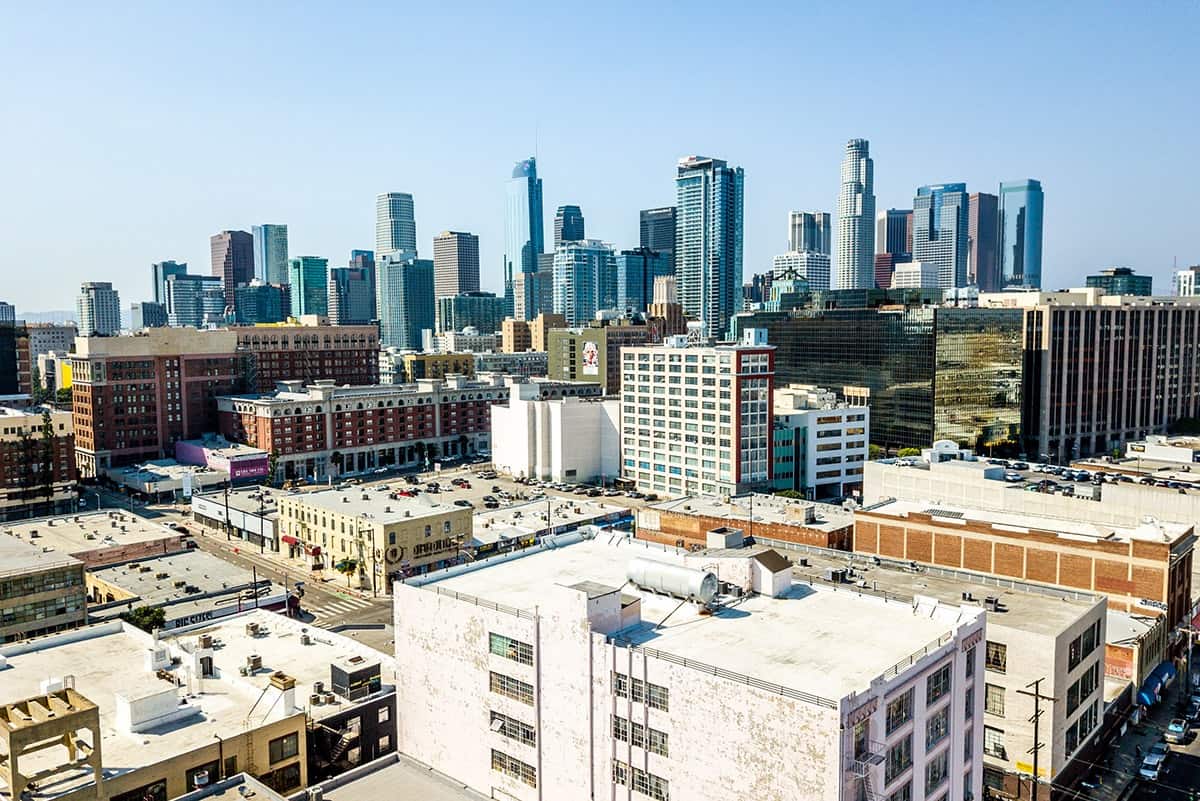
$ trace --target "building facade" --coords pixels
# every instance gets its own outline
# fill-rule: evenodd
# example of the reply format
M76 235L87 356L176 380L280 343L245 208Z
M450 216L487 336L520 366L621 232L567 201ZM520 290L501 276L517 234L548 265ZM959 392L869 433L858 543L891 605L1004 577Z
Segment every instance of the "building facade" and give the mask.
M1000 278L998 236L998 196L986 193L970 193L968 201L968 221L967 284L976 286L983 292L999 291L1003 288Z
M381 259L385 256L408 253L415 256L417 249L417 241L413 197L410 193L391 192L379 194L376 199L376 231L375 256Z
M474 328L483 333L494 333L500 331L504 318L504 299L490 292L476 292L459 293L451 296L437 297L437 325L440 332L462 331L467 328Z
M525 377L544 377L548 375L548 356L546 352L526 351L515 352L475 353L475 373L496 373L501 375Z
M434 292L436 299L468 293L478 293L480 288L479 259L479 240L477 235L465 232L443 231L435 237L433 242L434 260Z
M367 324L375 318L375 299L374 272L365 268L349 267L329 268L328 275L328 293L327 306L330 323L334 325Z
M831 261L829 255L811 251L790 251L786 253L777 255L773 258L773 278L793 279L802 278L810 290L831 290Z
M564 205L557 208L554 221L553 243L556 250L562 242L585 240L585 220L579 205Z
M849 405L834 392L810 386L792 385L778 388L774 392L773 431L774 488L778 491L791 490L810 500L841 499L861 493L864 464L869 455L870 407Z
M706 335L715 338L724 336L730 316L739 309L742 282L744 175L741 167L729 167L725 161L701 156L690 156L678 161L676 182L677 194L675 268L680 302L686 314L702 322Z
M77 476L72 418L71 412L61 411L48 406L23 409L0 407L0 521L72 511L77 499L75 489Z
M257 279L235 289L235 322L239 325L252 325L281 322L287 317L290 310L290 294L288 285L265 284Z
M1040 182L1032 179L1017 181L1001 182L999 196L999 237L1001 288L1041 289L1042 272L1042 245L1044 196Z
M541 399L536 384L512 384L507 404L492 405L492 462L495 468L512 476L559 482L584 483L609 483L619 475L620 434L619 427L620 408L617 400L572 397L555 399ZM579 447L580 442L586 442L588 447Z
M183 274L169 276L164 283L165 308L169 325L173 327L185 327L202 328L223 324L226 320L226 291L218 277ZM236 299L236 288L233 294Z
M1148 296L1153 295L1152 285L1153 277L1148 275L1138 275L1129 267L1110 267L1101 270L1096 274L1089 275L1085 278L1087 287L1100 289L1104 294L1113 295Z
M165 305L155 302L145 301L131 304L130 311L131 331L135 332L145 328L162 327L168 325L168 317Z
M175 275L187 275L187 264L169 260L161 262L152 264L152 301L166 305L166 301L164 291L165 283L168 278Z
M642 210L639 214L639 246L667 254L669 269L672 274L675 270L675 260L677 209L673 206Z
M621 390L621 348L660 342L662 334L654 323L638 320L613 318L594 320L584 326L572 328L558 328L550 330L547 336L546 351L548 359L548 375L555 380L580 381L603 385L606 394L616 396Z
M246 391L268 392L280 381L295 380L306 382L325 380L352 386L377 384L379 380L378 354L380 346L379 332L375 325L341 326L322 325L319 318L304 318L283 323L233 327L229 330L236 334L236 349L239 386Z
M115 290L110 282L84 282L77 298L77 310L80 333L86 336L92 335L109 336L117 334L121 329L119 293Z
M220 279L225 291L225 305L232 307L235 302L235 288L240 284L247 283L255 277L254 244L252 234L246 231L237 230L233 231L223 231L210 237L211 265L212 275Z
M832 251L832 234L831 215L827 212L790 211L788 217L788 251L808 251L830 255Z
M616 254L616 309L623 314L643 313L653 300L653 292L655 281L660 277L672 275L669 254L643 247L632 250L623 250Z
M938 277L937 286L946 289L967 285L969 199L963 182L918 187L914 200L913 219L913 260L932 266Z
M288 265L290 296L290 311L293 316L311 315L328 316L329 274L328 259L316 256L301 256L289 259Z
M594 318L598 311L615 309L617 305L617 262L612 246L597 240L567 241L556 249L554 257L553 292L553 312L564 317L569 325L583 325Z
M383 345L413 350L421 349L422 331L435 328L434 289L434 266L431 260L419 259L412 255L382 256L376 266L376 305L379 318L380 341Z
M506 314L515 315L516 304L514 282L518 274L538 273L538 256L544 252L544 223L542 197L542 182L537 173L536 159L531 157L516 164L506 187L506 204L504 270ZM523 298L521 319L527 320L546 309L539 307L531 285L521 286Z
M286 224L264 224L253 226L251 230L254 248L255 277L266 284L282 285L287 283L289 278L288 229Z
M874 286L875 218L875 199L873 181L873 161L869 155L869 142L865 139L852 139L847 142L842 162L838 206L839 227L838 234L838 269L836 287L842 289L870 288Z
M876 233L875 240L876 254L889 254L901 260L912 253L913 229L913 209L888 209L878 213L876 224Z

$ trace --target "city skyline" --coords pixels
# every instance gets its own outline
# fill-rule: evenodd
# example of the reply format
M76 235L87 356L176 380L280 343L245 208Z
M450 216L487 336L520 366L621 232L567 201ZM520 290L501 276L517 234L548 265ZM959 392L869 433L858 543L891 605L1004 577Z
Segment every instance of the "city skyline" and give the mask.
M480 235L481 288L501 292L505 182L514 161L536 153L545 187L544 209L575 202L587 211L589 233L624 249L638 244L638 210L673 203L673 164L688 153L712 153L744 167L751 180L745 210L745 275L763 272L780 249L779 221L790 209L836 209L839 153L847 138L867 138L875 161L877 208L907 208L917 186L962 180L970 191L995 192L1001 180L1040 179L1049 195L1044 244L1044 287L1075 286L1104 264L1128 264L1167 288L1174 259L1180 267L1200 261L1190 230L1190 204L1164 209L1154 240L1111 236L1102 221L1121 215L1112 185L1136 186L1141 194L1161 194L1200 178L1200 166L1162 155L1183 150L1197 111L1183 103L1178 122L1160 131L1155 111L1196 93L1196 76L1159 68L1185 44L1184 33L1200 11L1161 9L1140 15L1100 9L1083 35L1067 10L1042 11L1033 27L1019 15L978 10L969 30L955 18L926 30L888 7L876 7L854 35L866 56L810 97L834 122L796 127L778 100L785 74L828 66L850 36L842 12L821 9L811 21L829 34L824 41L797 54L752 14L738 25L767 37L754 46L736 45L746 64L729 77L704 64L694 78L715 81L731 104L723 115L681 114L650 129L613 135L619 121L599 122L583 134L556 120L540 100L564 82L580 92L602 85L589 68L543 71L544 57L511 59L481 75L476 62L450 65L413 91L418 105L479 80L478 103L439 109L439 125L401 127L377 141L347 140L339 120L381 88L365 64L299 65L275 57L282 47L303 46L368 24L357 12L299 12L286 26L291 39L222 61L244 38L207 35L215 21L179 8L119 21L81 8L68 26L54 14L15 12L2 57L11 76L26 74L16 65L41 56L32 43L50 40L61 71L11 87L10 106L26 123L0 135L8 150L28 154L13 165L8 181L19 190L4 200L6 255L13 264L35 263L48 240L60 240L57 281L16 284L10 298L24 312L70 307L70 289L85 280L109 280L129 302L145 299L145 266L170 259L195 265L208 264L207 237L218 230L248 229L266 219L289 225L292 252L320 254L339 266L350 248L371 248L374 196L385 191L411 192L419 206L417 238L423 254L439 230L468 230ZM900 121L911 112L911 97L886 97L856 109L842 95L871 92L886 49L872 48L901 34L916 51L936 42L929 69L937 70L970 53L1010 53L1018 71L1008 76L997 59L976 60L969 76L949 75L952 88L984 80L997 86L997 105L1019 105L1031 125L1001 130L985 114L960 113L952 136L933 140ZM269 81L279 92L239 103L241 112L315 121L313 132L283 141L273 133L248 131L220 101L231 84ZM178 24L171 82L153 80L122 41ZM609 72L607 95L615 96L675 53L653 46ZM483 60L498 52L507 22L486 13L461 33ZM65 240L52 228L57 200L68 193L90 201L89 213ZM664 11L642 17L633 43L653 41L680 22ZM164 138L139 108L186 119L194 134ZM1119 97L1125 112L1106 126L1086 126L1080 108L1107 105ZM1137 57L1117 66L1099 55L1114 30ZM104 102L62 77L81 70L111 89ZM99 125L87 138L66 122L65 112L98 120L125 119L123 125ZM519 103L488 96L490 89L517 80L532 86ZM531 35L560 23L563 12L548 7L533 14ZM594 20L597 31L629 30L622 12ZM622 176L590 170L598 162L621 165ZM412 24L433 24L438 12L424 11ZM415 58L433 45L417 42Z

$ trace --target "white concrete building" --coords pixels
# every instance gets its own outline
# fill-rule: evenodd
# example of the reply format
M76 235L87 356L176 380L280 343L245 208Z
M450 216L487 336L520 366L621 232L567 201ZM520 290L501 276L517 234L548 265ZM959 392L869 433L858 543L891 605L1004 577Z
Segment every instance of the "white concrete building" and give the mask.
M492 459L496 469L514 476L562 482L598 482L619 477L620 436L619 431L620 403L614 399L568 397L542 400L537 384L512 384L508 405L495 404L491 407Z
M937 264L912 261L895 265L892 275L891 289L923 288L935 288L939 286L939 278Z
M1189 465L1195 462L1200 462L1200 439L1195 437L1179 436L1149 435L1143 441L1127 443L1125 457L1129 459L1159 461L1185 464Z
M394 588L399 750L492 798L567 801L599 799L676 799L753 798L757 801L845 801L856 798L939 799L981 798L984 615L980 609L947 605L927 597L898 601L791 581L790 564L771 549L720 549L691 553L603 533L598 539L566 539L463 568L421 586L400 583ZM648 589L662 579L689 583L693 594L721 588L708 609Z
M435 337L437 351L444 353L478 353L493 352L497 350L500 344L498 335L494 333L482 333L476 328L467 328L461 331L453 331L445 332Z
M870 407L849 405L834 392L807 385L792 385L774 392L774 409L773 476L775 489L800 491L809 499L843 498L861 490L864 463L868 459Z
M621 348L622 477L635 482L640 490L671 494L734 495L771 485L772 401L774 374L774 347L766 344L764 331L749 329L740 345L690 346L685 336L669 337L662 345Z
M773 277L778 278L802 277L807 281L810 290L828 291L831 287L831 258L829 254L811 251L790 251L773 257Z

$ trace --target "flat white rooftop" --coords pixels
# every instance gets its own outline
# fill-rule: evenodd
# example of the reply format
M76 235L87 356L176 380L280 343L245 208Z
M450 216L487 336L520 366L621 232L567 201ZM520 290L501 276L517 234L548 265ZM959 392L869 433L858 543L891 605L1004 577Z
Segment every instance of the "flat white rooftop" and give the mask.
M37 545L21 540L14 536L0 533L0 577L4 577L48 570L81 564L81 562L65 553L52 550L47 551Z
M12 533L17 538L40 547L48 547L63 554L72 554L95 550L140 544L162 539L179 538L181 534L160 523L156 523L128 512L117 510L104 510L78 515L66 515L4 525L1 530Z
M853 514L837 505L793 499L756 493L752 495L734 496L727 502L719 498L703 496L691 496L648 505L645 509L713 517L726 518L732 521L750 522L752 513L754 522L788 525L823 531L836 531L853 525ZM808 508L814 511L814 521L806 523L805 517Z
M618 638L768 682L834 700L863 689L891 667L983 613L977 608L962 609L932 602L915 612L913 604L804 584L794 584L786 598L752 596L716 615L701 615L690 604L675 611L678 600L642 592L625 580L628 563L637 556L682 564L685 552L638 540L604 535L596 539L527 554L432 583L439 587L530 612L544 602L551 586L595 582L642 598L642 623L620 632Z
M204 551L196 549L91 570L92 576L138 596L142 604L154 606L205 594L221 595L239 587L249 588L254 580L253 572ZM283 595L284 588L272 584L269 595ZM184 582L184 586L177 586L177 582Z
M411 519L444 515L454 512L463 512L462 508L449 503L435 500L426 493L413 497L400 496L396 498L389 497L389 493L362 486L352 486L345 490L329 489L296 493L282 497L301 502L312 507L342 514L355 515L365 514L374 522L385 525Z

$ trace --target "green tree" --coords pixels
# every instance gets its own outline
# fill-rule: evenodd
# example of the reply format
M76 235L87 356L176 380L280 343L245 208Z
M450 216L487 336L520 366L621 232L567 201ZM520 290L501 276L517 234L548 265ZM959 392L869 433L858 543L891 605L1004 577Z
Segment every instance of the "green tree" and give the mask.
M269 454L268 463L268 472L267 483L273 486L277 486L278 464L278 454L273 451Z
M885 454L884 449L880 446L871 443L868 447L869 455L868 456L869 460L877 460L883 458Z
M902 448L896 453L900 457L905 457L920 456L921 452L920 448L910 447Z
M54 460L54 443L55 439L53 423L50 409L45 407L42 414L41 441L38 482L45 497L48 510L52 504L53 492Z
M121 619L147 632L152 632L156 629L162 629L165 625L165 611L160 607L141 606L122 614Z
M69 388L61 388L55 391L55 397L54 401L56 405L71 406L72 404L72 390Z
M775 493L777 496L786 498L799 499L803 500L805 496L802 492L792 489L785 490L782 490Z
M350 587L350 578L357 568L357 560L347 558L341 560L334 565L334 569L346 576L347 586Z

